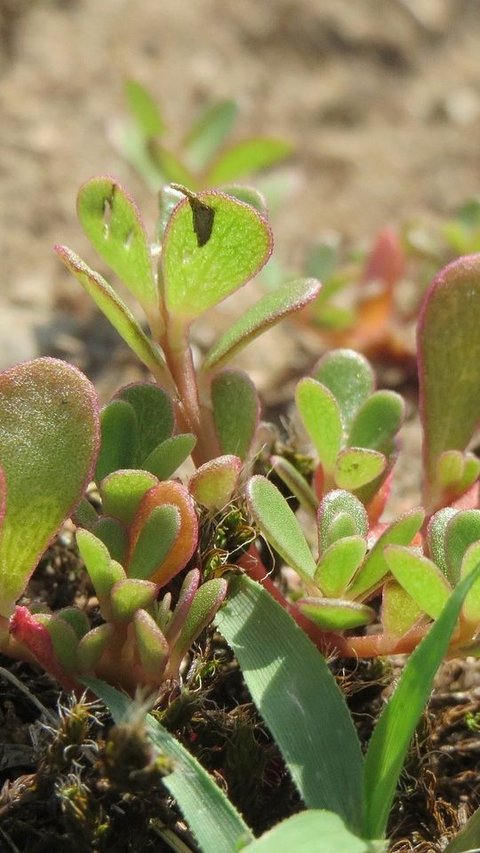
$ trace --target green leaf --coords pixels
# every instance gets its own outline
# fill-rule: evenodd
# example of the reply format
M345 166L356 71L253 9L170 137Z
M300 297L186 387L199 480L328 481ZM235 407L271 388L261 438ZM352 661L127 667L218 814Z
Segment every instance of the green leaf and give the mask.
M376 615L374 610L366 605L339 599L326 599L309 597L300 599L295 603L303 614L322 630L329 631L344 631L369 624L374 620Z
M252 698L281 751L298 791L308 808L326 808L341 816L351 830L359 831L362 811L362 756L359 742L343 696L322 656L285 610L259 585L243 576L232 584L228 600L217 615L215 623L236 655Z
M196 188L197 182L193 174L174 153L163 146L155 140L151 139L148 144L148 152L157 170L162 178L162 183L177 183Z
M333 235L315 245L308 255L306 263L307 274L323 281L330 278L339 264L339 256L340 240L338 235Z
M128 578L126 579L117 581L112 588L110 595L113 621L118 621L122 622L130 620L138 609L143 609L152 605L156 598L158 591L156 584L143 580Z
M292 146L286 141L270 138L262 138L258 137L238 143L220 155L216 162L209 171L205 181L207 185L217 185L237 180L253 173L269 167L287 158L292 152Z
M338 349L324 355L317 365L313 373L315 379L330 390L339 405L345 429L349 428L357 412L373 391L374 385L374 380L372 368L366 358L353 350L345 349Z
M128 577L149 580L158 567L162 564L176 539L180 529L180 513L175 506L166 504L155 507L150 515L146 520L141 530L130 558L128 566Z
M162 779L162 783L176 801L203 853L231 853L254 840L253 835L237 811L220 788L199 763L165 728L149 714L146 718L146 728L150 739L158 754L170 759L173 763L173 771ZM117 725L128 721L129 712L135 713L136 705L116 690L98 679L83 679L83 683L97 695L107 706L111 712Z
M162 266L166 307L170 313L187 323L221 301L255 276L269 258L272 248L272 235L267 221L250 206L219 192L205 191L185 199L174 210L164 237L162 256ZM205 209L210 212L209 234L201 234L199 216Z
M153 474L160 480L168 480L190 455L196 443L196 438L193 434L187 433L178 435L172 436L161 443L145 458L142 464L143 468Z
M85 233L99 254L146 309L158 306L158 295L156 283L153 276L148 240L136 205L119 183L108 177L98 177L87 181L80 189L77 199L77 213Z
M210 509L219 509L226 506L230 500L237 483L242 466L241 460L237 456L228 455L215 458L201 466L192 477L189 484L190 490L197 503Z
M437 618L441 612L451 592L451 587L443 574L432 561L408 548L396 545L388 545L384 551L384 556L388 566L395 578L413 599L418 606L433 619Z
M295 815L279 823L245 848L246 853L282 853L282 851L295 851L295 853L332 853L336 851L340 853L372 853L371 845L349 832L339 816L328 811L311 809ZM375 846L374 850L380 853L381 848Z
M335 542L325 550L317 566L314 579L324 595L329 598L333 598L342 596L353 576L363 562L366 552L367 544L364 538L358 535L343 538Z
M254 384L246 374L240 371L224 370L214 377L211 387L211 395L215 428L222 453L235 455L244 460L247 456L257 428L259 409L259 403Z
M387 464L386 456L373 450L350 447L343 450L338 454L335 466L334 477L337 486L342 489L354 491L372 482L384 472Z
M175 423L173 404L171 398L162 388L155 384L146 382L130 384L125 387L118 393L117 398L127 402L133 409L137 418L138 431L136 459L139 467L144 467L143 462L156 447L172 435Z
M186 159L193 170L198 171L204 169L231 132L237 116L238 110L234 100L224 100L210 106L204 110L189 132L184 144Z
M408 546L422 527L425 516L423 510L417 509L403 514L386 528L370 550L360 571L348 591L349 597L357 599L374 590L390 570L384 555L385 546L392 544Z
M126 528L118 519L109 517L100 517L90 529L95 536L104 543L107 548L112 559L123 565L126 558L128 543Z
M124 88L125 97L129 108L143 136L147 138L155 136L160 136L166 129L164 120L156 103L148 91L136 80L130 79L125 81Z
M103 513L117 519L126 525L130 524L145 493L158 484L157 478L148 472L141 470L124 470L111 473L103 480L100 488L103 504Z
M478 334L480 323L480 255L459 259L443 269L433 282L424 299L418 325L418 356L420 405L424 434L425 491L427 503L434 507L440 498L436 470L438 458L444 451L455 449L463 451L469 442L480 419L480 373L478 369L480 358L480 338Z
M258 212L265 216L267 216L269 209L265 197L259 190L252 187L238 184L231 184L223 186L222 191L228 195L254 207ZM270 258L269 265L272 263L272 258Z
M346 491L337 489L326 494L320 504L317 516L319 550L321 554L334 542L346 536L359 535L366 538L368 531L368 517L364 506L355 496Z
M472 626L472 633L477 630L480 623L480 584L477 579L468 593L465 599L462 611L462 618ZM460 576L463 578L470 574L480 563L480 542L476 542L467 548L462 560Z
M172 677L176 678L182 660L189 649L202 630L210 624L227 594L227 581L223 578L214 578L203 583L196 591L185 618L169 662L169 670Z
M305 478L295 466L285 458L274 455L270 457L271 468L290 490L293 495L297 498L300 504L306 511L316 513L318 508L319 503L317 497Z
M384 634L388 637L392 637L399 638L405 635L421 617L423 612L414 601L410 595L395 580L391 579L383 583L382 592L382 609L381 618Z
M474 543L480 540L480 510L475 509L459 511L449 520L445 530L445 550L447 565L447 576L453 586L457 583L460 576L460 569L463 557L468 547Z
M401 425L404 415L405 404L401 396L393 391L383 390L374 393L366 400L357 412L352 424L348 438L348 444L355 447L368 448L388 453L391 442Z
M22 593L41 555L65 519L72 514L93 474L99 439L98 402L94 387L79 371L64 362L49 358L40 358L17 366L0 374L0 464L5 479L2 483L3 520L0 533L0 615L8 618L17 599Z
M302 279L279 286L275 291L265 294L257 303L246 310L238 320L231 325L226 333L215 343L206 356L202 369L206 371L222 366L240 350L247 345L259 335L288 315L303 308L316 297L321 287L320 283L313 279Z
M114 634L114 626L109 623L104 623L89 631L81 640L77 647L77 665L80 672L85 673L93 671L103 652L111 641Z
M301 578L310 583L316 572L316 565L301 527L290 507L277 488L269 480L257 474L249 481L246 491L249 508L260 530L267 540L280 555L286 563L297 571Z
M34 616L35 621L44 626L47 630L51 640L54 653L60 663L61 667L67 672L75 672L77 664L77 649L79 640L73 628L56 614L47 614L39 613Z
M340 409L332 393L325 387L315 380L310 378L305 378L298 383L296 390L296 403L301 419L310 438L317 452L323 468L328 474L332 474L335 467L336 460L342 444L343 432Z
M152 617L144 610L139 610L135 613L134 620L135 635L137 643L137 647L142 665L146 672L151 675L160 680L168 660L169 646L162 632Z
M96 593L99 599L104 599L108 596L113 585L118 581L126 578L123 568L111 558L106 546L102 541L89 531L79 530L75 534L80 555L83 560Z
M448 523L459 510L452 507L445 507L434 514L430 519L427 530L427 538L428 552L435 563L439 567L446 577L448 577L448 570L446 552L445 534Z
M103 277L91 269L82 261L80 257L66 247L56 245L55 251L68 269L74 274L77 279L137 357L144 363L155 376L165 376L166 368L162 357L159 351L148 338L131 312Z
M137 421L134 410L127 402L120 400L113 400L103 410L101 414L101 442L100 451L95 472L95 479L98 483L107 475L119 469L134 467L137 438Z
M452 634L455 628L464 599L472 584L479 576L480 566L466 578L455 589L442 612L424 639L414 651L405 667L392 697L384 709L376 726L367 751L364 770L365 815L363 825L363 833L366 837L379 838L384 836L391 807L400 774L410 741L429 698L435 674L447 651Z

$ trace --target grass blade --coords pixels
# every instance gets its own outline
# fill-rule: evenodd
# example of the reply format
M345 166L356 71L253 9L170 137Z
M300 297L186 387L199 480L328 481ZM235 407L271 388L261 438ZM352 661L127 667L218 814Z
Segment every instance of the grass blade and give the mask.
M463 828L450 842L445 849L444 853L473 853L479 849L480 841L480 807L471 816Z
M480 576L480 565L457 586L428 634L411 656L402 674L395 692L383 711L373 733L366 756L364 771L364 790L366 807L363 834L368 837L379 838L384 836L391 806L404 760L413 734L429 698L435 673L447 651L464 599L474 580Z
M252 697L281 751L300 794L309 808L324 808L341 815L349 829L358 831L361 822L362 800L362 756L359 742L343 696L322 656L285 610L259 585L243 576L230 591L229 600L216 616L215 623L235 653Z
M237 811L222 791L210 776L180 742L149 714L145 721L148 734L154 746L165 756L171 759L175 766L173 771L163 779L163 783L170 793L174 797L203 853L231 853L254 840L253 835ZM99 679L89 678L82 682L101 699L109 709L117 725L128 720L129 711L133 704L129 698Z
M246 853L276 853L293 850L297 853L331 853L334 849L343 853L370 853L372 846L367 842L350 833L338 816L327 811L319 810L307 810L291 817L278 824L246 848ZM380 853L381 848L375 845L374 849Z

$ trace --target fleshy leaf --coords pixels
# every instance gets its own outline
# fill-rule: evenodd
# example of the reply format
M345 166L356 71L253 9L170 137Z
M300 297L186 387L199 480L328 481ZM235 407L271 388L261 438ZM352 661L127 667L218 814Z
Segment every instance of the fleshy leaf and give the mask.
M9 618L16 600L21 594L42 553L62 523L74 510L92 476L99 440L98 403L94 387L79 371L64 362L47 357L21 364L0 374L0 465L5 475L7 500L0 536L0 615Z
M56 611L54 615L68 623L75 633L78 640L79 640L88 632L90 625L88 617L85 612L78 607L72 606L68 606Z
M380 476L385 470L387 462L386 458L383 454L376 451L362 448L349 447L339 453L336 461L334 475L335 481L337 486L342 489L353 491L357 490L370 483Z
M139 655L143 667L148 675L154 676L160 679L167 663L169 651L169 646L162 632L153 619L146 611L141 609L136 612L134 618L135 633Z
M90 180L81 187L77 199L77 212L84 231L94 247L100 255L146 309L156 306L158 302L157 288L153 275L148 240L136 205L117 181L108 177L98 177Z
M466 596L462 610L462 616L466 622L470 624L475 629L480 623L480 581L477 579ZM476 542L467 548L463 556L461 567L460 575L462 579L476 569L480 562L480 542Z
M77 665L81 673L92 672L99 660L103 652L111 640L114 633L114 626L109 623L103 623L90 631L82 637L77 647Z
M321 555L328 546L343 536L359 535L365 538L368 532L368 517L364 506L355 496L343 490L333 490L324 497L320 504L317 516L319 551ZM337 519L342 523L336 526Z
M389 545L384 549L384 556L389 567L396 580L409 594L418 606L433 619L438 618L450 595L451 588L443 574L431 560L403 546Z
M447 566L447 577L454 587L460 578L460 569L463 557L468 547L474 543L480 540L480 510L471 509L458 512L449 520L445 530L445 550Z
M151 605L154 601L157 595L158 589L156 584L143 580L134 579L126 578L128 579L118 581L112 588L110 596L111 600L112 618L115 621L126 621L130 620L138 609L142 609Z
M383 586L382 591L382 606L381 619L384 632L387 637L392 637L399 638L405 635L421 617L424 612L418 606L413 599L399 583L393 579L389 579Z
M136 416L138 428L137 451L137 465L142 467L145 460L152 451L162 442L172 436L175 423L174 413L172 400L164 389L155 384L144 382L126 386L118 393L117 398L127 402L133 409Z
M98 483L107 475L116 470L134 467L137 438L137 421L134 410L127 402L120 400L113 400L103 410L101 414L101 445L95 473L95 478Z
M425 494L427 504L435 507L439 499L439 487L436 468L439 457L445 451L453 449L464 451L480 419L480 375L478 368L480 357L480 339L478 332L480 325L480 255L471 255L451 263L440 272L425 295L418 323L418 354L420 409L424 433Z
M351 579L361 564L365 556L367 544L364 538L357 535L343 538L337 541L325 550L317 566L314 579L324 595L329 598L342 597Z
M313 377L329 389L337 401L340 408L345 428L349 428L357 412L371 394L374 388L374 378L372 369L366 358L353 350L345 349L338 349L324 355L313 372Z
M197 171L204 169L231 132L236 119L238 110L235 101L230 99L218 102L204 110L191 129L185 140L185 155L191 168Z
M405 406L402 397L393 391L383 390L374 393L366 400L358 411L353 421L348 438L348 444L355 447L368 448L388 453L391 441L400 428L404 415Z
M242 460L246 458L256 430L258 421L259 405L255 387L249 377L241 371L225 370L214 377L211 387L211 395L213 407L213 418L222 453L236 455Z
M258 137L238 143L223 153L209 171L206 179L207 185L216 185L237 180L253 173L269 167L287 158L292 153L292 147L287 141L271 138L262 138Z
M375 619L375 611L366 605L339 599L326 599L309 597L298 600L296 604L303 614L324 631L342 631L369 624Z
M267 221L251 207L222 193L207 191L198 193L193 199L188 198L179 204L173 213L165 233L162 255L162 267L164 283L164 296L167 309L170 313L188 323L209 308L221 301L248 281L257 273L269 258L272 247L272 236ZM208 233L202 234L199 216L203 209L209 209L213 214Z
M113 472L103 480L100 488L103 504L103 511L105 515L115 517L124 524L128 525L132 520L145 493L156 485L158 481L154 475L146 471L133 469Z
M77 279L130 348L155 376L163 378L166 374L165 363L159 351L143 331L140 325L131 312L104 278L86 265L79 256L66 247L57 245L54 249L64 264Z
M300 416L307 432L317 452L323 468L328 474L332 474L334 469L336 460L342 444L343 432L340 409L336 400L331 392L324 386L312 378L305 378L298 383L296 390L296 402Z
M250 510L260 530L268 541L278 552L288 565L295 569L304 580L311 582L316 570L316 565L301 527L290 507L277 488L269 480L257 474L249 482L247 488L247 498Z
M176 605L171 619L166 627L165 634L170 644L173 645L178 637L186 618L189 609L200 582L200 573L198 569L192 569L186 576L182 584Z
M404 514L386 528L370 550L360 571L348 591L348 596L356 599L374 590L390 570L384 555L385 546L392 544L405 546L409 545L422 526L424 519L424 512L420 509L410 511Z
M445 507L431 516L427 529L427 537L428 553L436 564L442 571L447 578L448 576L448 570L446 552L445 534L448 523L458 511L452 507Z
M44 614L40 613L35 615L35 620L46 629L51 639L54 653L58 660L63 670L68 673L76 671L77 657L76 653L79 640L73 628L56 614Z
M242 466L241 458L231 455L225 455L212 460L199 467L189 482L190 491L197 502L209 509L220 508L226 505L230 499L235 488Z
M310 512L316 513L318 508L318 500L313 490L297 468L288 460L283 457L273 455L270 459L272 469L291 491L294 496L298 499L301 506L305 509Z
M139 578L149 580L155 573L159 566L163 563L178 535L180 530L180 514L177 507L167 504L154 508L142 527L136 542L128 564L128 577L133 578Z
M126 529L124 525L117 519L102 515L90 529L93 534L106 545L112 559L123 565L126 556L128 543Z
M159 444L144 460L142 464L143 468L153 474L160 480L165 480L170 478L190 455L196 443L196 437L190 433L186 433L172 436Z
M195 640L204 628L208 626L213 619L226 595L227 589L227 581L222 578L215 578L204 583L199 587L188 610L179 635L174 647L169 664L170 673L174 678L183 658Z
M180 527L174 543L167 553L166 557L149 579L162 587L183 568L187 565L197 546L198 530L198 524L193 500L185 487L175 481L166 481L158 484L147 492L142 499L132 522L130 532L130 555L134 554L145 524L154 509L166 505L171 505L177 508L180 516Z
M120 564L112 560L105 544L89 531L78 530L76 536L79 552L84 562L98 598L102 600L108 596L112 587L117 581L125 579L126 575Z
M228 330L213 346L209 351L202 366L203 371L207 371L222 366L229 360L241 349L266 330L286 316L303 308L317 296L321 286L319 282L314 279L301 279L280 286L274 291L265 295L254 305L245 311L239 319L230 326Z

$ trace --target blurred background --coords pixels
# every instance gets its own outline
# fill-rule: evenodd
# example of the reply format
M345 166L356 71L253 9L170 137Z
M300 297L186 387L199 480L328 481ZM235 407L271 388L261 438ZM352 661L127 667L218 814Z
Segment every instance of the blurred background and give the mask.
M272 218L278 256L289 269L301 269L311 243L326 233L339 232L345 240L370 242L381 226L415 220L427 223L450 216L462 203L478 193L480 178L480 3L476 0L289 0L189 0L0 0L0 363L2 367L41 353L65 356L101 381L103 365L116 358L123 379L130 377L126 354L115 356L117 340L51 252L54 242L67 243L95 266L94 251L88 247L75 217L75 196L80 183L95 174L109 173L118 177L136 198L151 232L155 218L156 196L118 150L118 135L127 114L124 92L125 78L140 80L162 108L169 148L174 151L201 108L218 99L235 98L240 112L234 135L237 140L259 133L290 141L294 152L282 167L286 192Z

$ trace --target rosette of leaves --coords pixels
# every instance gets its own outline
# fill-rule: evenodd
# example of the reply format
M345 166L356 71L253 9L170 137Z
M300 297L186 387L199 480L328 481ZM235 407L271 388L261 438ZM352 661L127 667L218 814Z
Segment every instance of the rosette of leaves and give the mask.
M244 459L251 445L257 425L259 405L254 385L242 371L225 369L230 359L257 336L284 317L302 308L318 294L321 284L311 279L292 282L264 296L241 316L211 347L199 371L194 367L189 341L191 325L195 320L253 278L269 258L272 247L272 238L261 197L253 190L237 188L235 197L211 190L194 193L182 187L167 187L162 194L162 211L155 239L161 241L150 244L135 204L115 180L108 178L94 178L81 188L77 204L78 214L84 230L99 254L138 301L145 313L150 331L148 335L113 287L69 249L57 247L58 254L156 380L172 396L179 433L193 435L196 441L192 456L198 465L221 455L232 454Z

